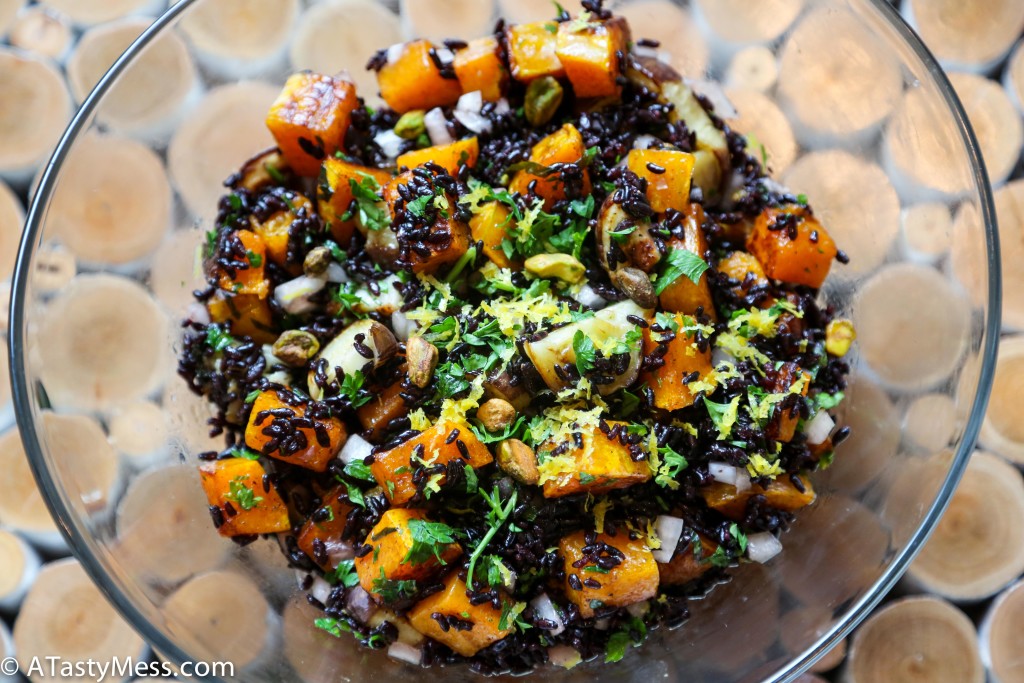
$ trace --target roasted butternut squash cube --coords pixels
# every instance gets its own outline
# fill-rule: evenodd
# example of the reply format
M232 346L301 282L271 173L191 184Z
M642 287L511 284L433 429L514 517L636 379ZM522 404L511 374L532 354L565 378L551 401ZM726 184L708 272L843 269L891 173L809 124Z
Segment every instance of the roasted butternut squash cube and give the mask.
M479 157L479 144L477 136L444 145L434 146L406 153L398 157L396 164L399 169L405 168L410 170L426 164L432 162L442 167L452 176L457 175L460 167L464 164L472 168L476 165Z
M787 475L771 481L766 488L756 483L739 493L735 486L715 481L701 488L700 492L708 506L728 518L739 521L744 517L748 500L755 495L764 495L769 506L788 512L794 512L807 506L814 502L816 495L808 477L797 475L801 482L803 490L798 489Z
M582 26L572 21L559 24L557 39L556 54L578 98L614 97L620 95L621 87L618 80L622 74L620 55L625 53L629 39L629 29L624 19L618 18L605 22L589 22Z
M263 391L255 400L245 434L246 445L264 455L318 472L325 472L331 460L338 454L348 437L344 424L337 418L313 419L314 428L306 427L296 428L290 424L292 419L306 417L306 404L292 405L281 400L280 396L274 391ZM290 442L297 449L289 454L281 450ZM291 411L292 417L285 417L281 414ZM283 438L276 435L282 432L288 436Z
M819 289L827 277L838 250L830 235L806 207L790 206L781 209L773 208L765 209L756 221L754 229L747 242L747 249L759 260L768 278Z
M508 208L500 202L494 201L482 206L480 212L473 216L469 224L472 238L474 242L482 242L485 255L498 267L516 270L521 270L523 266L522 262L510 260L501 245L508 236L508 229L512 226L514 221Z
M541 77L548 76L559 78L565 76L565 70L557 55L558 39L558 23L551 21L513 25L506 29L511 75L518 81L527 83Z
M622 422L609 422L614 439L597 427L582 430L583 448L572 447L572 441L558 443L546 442L538 448L540 480L545 498L555 498L585 492L595 495L645 482L652 478L648 460L634 461L630 449L622 440L627 434L628 423ZM566 442L570 447L566 451Z
M199 468L202 485L210 505L219 511L216 515L222 522L217 529L222 536L232 536L279 533L290 530L290 525L287 508L274 486L264 479L266 473L260 462L243 458L231 458L202 463Z
M351 114L358 105L355 85L350 82L311 72L302 72L291 76L268 114L266 122L290 168L299 175L314 177L319 173L322 162L343 147L344 139L351 121Z
M744 291L744 286L749 280L749 287L767 285L769 282L760 263L754 255L743 251L736 251L730 253L717 264L717 271L736 281L740 284L733 290L738 294L742 295Z
M628 168L637 175L647 181L647 197L653 210L659 214L671 209L684 213L689 210L691 181L694 164L693 154L679 151L646 149L629 151L627 162Z
M453 571L446 577L444 590L429 596L412 607L408 613L409 621L417 631L447 646L459 655L471 657L481 650L504 638L514 630L514 624L506 624L504 629L499 628L502 611L494 608L490 602L474 605L470 603L465 582L458 578L458 571ZM457 619L461 625L472 624L469 628L454 628L442 629L438 621L433 618L433 614L440 614L449 619Z
M428 256L414 250L409 253L413 272L431 274L435 273L444 266L454 264L468 251L470 233L467 225L454 217L439 219L430 229L430 241L422 245L431 252Z
M341 500L343 489L338 487L325 496L320 507L303 525L296 539L298 547L312 560L326 571L333 571L340 561L353 558L353 548L351 544L343 542L341 538L344 532L347 518L354 508L350 503ZM315 520L321 515L320 510L330 510L323 522ZM316 547L321 547L323 552L317 552Z
M402 390L402 382L400 381L392 384L380 391L375 393L375 397L368 403L357 409L357 416L363 429L370 432L370 440L375 440L381 436L391 421L409 414L409 407L401 396Z
M783 364L775 371L772 386L773 394L796 394L802 396L807 396L812 378L795 363L788 362ZM775 404L772 410L769 422L765 430L768 437L782 442L788 442L793 439L800 417L799 413L793 414L791 410L781 405Z
M659 569L653 555L643 539L630 540L624 530L615 536L598 533L596 542L614 549L613 551L603 550L597 554L601 557L618 556L621 552L620 563L605 573L587 570L597 565L587 563L580 567L573 566L584 558L583 548L587 546L583 530L560 539L559 549L563 558L566 577L565 589L566 597L577 606L583 618L592 618L596 611L604 607L623 607L652 598L656 595L659 584ZM598 583L599 587L583 583L588 579ZM570 577L577 577L578 583Z
M269 294L270 284L265 275L265 263L267 255L267 249L262 239L256 233L246 230L240 230L235 234L244 252L242 260L245 265L237 268L233 274L226 271L221 272L219 280L220 289L239 295L252 295L262 299L266 298Z
M462 553L461 546L456 542L447 543L417 542L418 529L426 528L435 523L428 521L425 511L396 508L386 511L366 539L364 544L372 547L372 551L356 558L354 564L360 580L360 585L377 600L382 600L380 590L382 581L423 581L436 576L442 568L457 559ZM451 529L440 524L446 532ZM448 534L447 538L455 538Z
M558 164L575 164L585 159L586 151L582 136L577 128L570 123L540 141L532 148L530 161L548 167ZM516 173L509 190L527 196L531 182L536 181L535 191L538 197L544 198L546 208L550 209L555 202L565 199L567 195L562 173L555 173L542 177L523 170ZM591 192L591 187L588 170L584 168L582 172L582 179L574 182L581 182L580 193L583 197Z
M470 227L458 218L453 210L438 211L433 223L429 227L429 237L416 239L414 245L409 247L403 255L413 272L432 274L444 266L454 264L468 251L470 244ZM392 216L396 215L399 202L403 201L398 191L398 187L410 181L413 172L408 171L393 179L384 190L384 197ZM450 208L454 207L459 199L454 194L448 193L445 197ZM400 233L399 239L401 243L403 237Z
M431 56L434 46L427 40L416 40L405 45L395 61L386 63L378 72L378 82L381 96L390 107L400 114L419 109L427 110L437 107L454 105L463 93L459 81L452 78L445 78Z
M680 328L673 339L667 343L668 351L664 356L664 365L656 369L644 373L641 381L646 383L653 393L655 406L666 411L680 410L693 404L695 397L686 380L691 373L698 372L700 378L706 377L712 369L711 352L710 346L703 352L696 347L696 331L686 332L687 328L691 329L695 323L694 318L681 314L676 314L672 317ZM648 328L643 331L643 351L645 355L651 354L664 338L662 334L653 332Z
M717 545L710 539L700 534L700 558L697 557L692 542L688 542L685 548L678 548L674 557L667 563L658 563L659 581L661 585L684 585L699 578L714 566L705 560L713 555Z
M456 52L454 63L454 68L463 92L468 93L480 91L484 101L497 101L503 97L509 74L499 54L499 46L495 37L485 37L470 41L467 47Z
M264 221L260 222L253 215L250 219L252 229L262 240L266 249L266 255L275 263L283 267L288 267L287 259L289 238L289 231L296 220L300 215L311 216L315 213L312 204L304 195L297 193L289 193L288 200L291 206L285 210L276 212Z
M207 303L207 308L213 323L229 323L231 334L236 337L248 337L261 344L272 344L277 338L279 334L275 331L273 315L267 300L254 295L239 295L218 291Z
M324 162L319 184L317 197L319 214L330 230L335 241L343 248L348 246L355 231L358 227L358 211L352 211L354 198L353 183L357 186L368 183L367 176L377 185L384 186L391 181L392 177L388 171L354 164L332 157Z
M370 469L392 505L400 506L409 502L417 492L413 479L413 469L421 464L416 459L418 450L422 446L422 460L433 465L446 464L455 459L461 459L469 466L480 468L494 461L486 446L479 441L465 422L440 421L429 429L389 451L377 455ZM450 435L458 429L457 437L448 442ZM443 484L446 479L443 474L437 484ZM467 454L463 455L459 445L460 441Z
M662 308L667 311L694 315L699 307L713 319L717 318L708 280L707 273L703 273L696 284L686 276L680 276L663 290L659 297ZM686 249L704 260L707 249L707 241L702 228L704 213L701 205L693 204L682 223L684 239L674 238L668 242L669 249Z

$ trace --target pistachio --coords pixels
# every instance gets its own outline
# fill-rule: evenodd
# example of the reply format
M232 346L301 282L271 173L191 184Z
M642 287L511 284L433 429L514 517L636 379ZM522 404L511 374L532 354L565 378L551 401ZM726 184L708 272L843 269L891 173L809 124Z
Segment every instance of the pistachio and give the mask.
M499 432L512 425L516 418L517 412L512 404L502 399L494 398L487 401L478 408L477 417L488 431L493 432Z
M526 92L524 107L525 116L530 124L535 127L543 126L553 118L563 100L564 91L559 81L549 75L530 82Z
M407 140L414 140L426 132L425 121L425 112L422 110L414 110L406 113L400 117L394 128L394 132L400 137Z
M638 305L644 308L653 308L657 305L658 300L648 275L640 269L629 267L619 269L615 276L615 283L619 289Z
M332 260L332 256L330 250L326 247L320 246L313 249L307 254L303 264L304 274L310 277L318 277L324 274L328 268Z
M287 365L293 367L303 367L319 352L320 344L316 337L311 333L300 330L290 330L281 334L272 347L273 355Z
M524 264L525 270L541 278L556 278L571 283L579 283L585 276L586 268L579 260L568 254L538 254L527 259Z
M509 439L504 441L499 445L497 453L497 463L500 469L508 474L517 481L526 485L537 485L540 478L536 455L532 449L523 442L517 439Z
M826 350L830 354L837 357L842 357L846 355L850 349L852 343L856 338L856 331L852 322L846 319L834 319L826 326Z
M420 388L426 388L429 384L438 361L438 349L420 336L411 336L406 343L407 374L411 383Z

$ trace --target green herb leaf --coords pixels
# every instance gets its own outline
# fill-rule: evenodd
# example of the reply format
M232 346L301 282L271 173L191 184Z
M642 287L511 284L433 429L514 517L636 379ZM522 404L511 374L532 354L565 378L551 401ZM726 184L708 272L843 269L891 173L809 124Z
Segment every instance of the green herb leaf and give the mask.
M380 596L385 603L393 603L413 596L417 590L417 583L413 580L391 580L386 578L383 567L381 567L379 578L374 579L372 585L373 592Z
M448 564L442 559L441 552L456 541L456 530L446 524L417 519L413 519L408 522L408 527L413 543L402 562L412 564L422 564L427 561L433 556L443 565Z
M703 259L687 249L672 247L664 260L664 267L655 284L655 293L659 295L670 285L676 281L679 277L684 276L697 285L701 277L710 267Z
M236 457L254 461L259 460L260 454L244 446L235 446L231 452Z
M358 182L353 178L349 179L350 188L357 205L359 222L367 229L373 231L378 231L389 226L390 222L388 212L380 195L381 187L375 178L365 173L360 173L361 178Z
M593 342L582 330L578 330L574 335L572 344L575 357L575 362L577 369L582 376L594 368L597 353Z
M475 567L487 546L494 537L502 525L507 521L515 507L518 496L518 490L514 490L503 506L499 487L495 484L490 495L485 492L480 492L490 509L486 515L486 520L489 525L489 529L473 550L468 567L467 579L471 589L475 581Z
M225 327L221 325L211 325L206 328L206 343L215 353L223 350L232 344L236 340L229 334L228 334Z
M351 404L353 408L358 408L366 404L372 400L373 396L369 392L364 390L365 377L361 371L356 370L353 373L344 375L341 382L340 389L341 394L347 398Z
M245 512L253 509L265 499L255 495L251 488L245 483L246 479L244 476L238 476L229 483L229 493L224 497L228 500L237 503Z
M737 418L740 396L736 396L728 403L718 403L711 401L706 398L703 401L711 418L719 432L718 440L723 440L728 437Z
M341 585L347 588L353 587L359 583L358 575L354 568L354 560L349 559L340 562L333 572L327 574L327 581L333 585Z
M315 627L328 633L340 639L343 633L351 633L352 629L346 622L332 618L319 618L314 621Z
M360 460L355 460L346 464L344 471L346 475L358 480L369 482L375 482L376 480L370 468Z

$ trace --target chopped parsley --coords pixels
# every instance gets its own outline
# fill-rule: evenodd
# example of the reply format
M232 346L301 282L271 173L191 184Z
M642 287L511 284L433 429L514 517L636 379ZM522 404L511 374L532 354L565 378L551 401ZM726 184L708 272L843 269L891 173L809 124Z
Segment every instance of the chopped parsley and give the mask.
M351 588L359 583L359 579L354 567L354 560L350 559L346 560L342 560L332 572L327 573L326 578L328 582L333 585L340 585L346 588Z
M423 564L433 556L443 565L447 564L441 556L441 552L456 541L456 530L446 524L418 519L413 519L408 522L408 527L412 541L412 545L402 562L410 564Z
M256 496L252 490L246 483L246 477L241 475L229 482L229 493L225 495L226 499L239 505L243 510L248 511L253 509L264 500L261 496Z
M357 206L359 222L367 229L373 231L378 231L390 225L389 215L380 195L381 186L370 174L360 173L361 178L358 182L353 178L349 179L350 187Z
M597 352L593 342L582 330L578 330L574 335L572 345L575 356L575 364L577 369L581 375L585 375L595 367L595 363L597 356Z
M352 627L345 621L333 618L318 618L313 622L316 628L326 632L337 638L341 638L343 633L352 633Z
M252 268L260 268L263 264L263 257L259 254L251 250L247 251L247 257Z
M741 397L737 396L728 403L718 403L711 401L706 398L703 401L711 418L715 425L719 433L718 440L723 440L728 437L737 418L740 398Z
M681 277L685 277L695 284L699 283L701 277L710 267L704 260L694 253L684 248L672 247L664 259L664 267L658 277L654 287L655 294L659 295L673 283Z
M370 402L373 397L369 392L364 390L365 377L361 371L357 370L352 373L343 376L340 386L340 391L343 396L348 399L353 408L358 408Z
M215 352L223 351L235 341L233 337L225 331L225 327L218 325L211 325L206 328L206 344Z
M387 579L383 567L381 567L379 577L374 579L372 585L372 592L377 594L385 603L392 603L412 597L418 589L417 584L415 580L395 580Z
M672 489L678 489L679 485L675 478L688 467L688 462L685 457L677 452L669 446L658 447L658 454L661 461L661 465L655 478L655 482L660 486Z

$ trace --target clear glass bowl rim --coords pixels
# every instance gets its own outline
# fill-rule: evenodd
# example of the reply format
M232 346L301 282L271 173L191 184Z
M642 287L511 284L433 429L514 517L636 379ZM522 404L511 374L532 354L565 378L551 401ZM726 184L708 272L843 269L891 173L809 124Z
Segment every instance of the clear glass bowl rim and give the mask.
M100 560L92 554L80 529L68 521L74 517L60 493L58 483L49 476L39 436L35 429L33 399L27 376L25 347L27 299L31 262L43 229L45 214L62 166L79 135L89 127L98 104L132 60L194 4L202 0L183 0L172 6L133 42L102 78L77 111L43 171L36 191L31 200L14 271L8 334L8 355L16 420L33 475L51 513L75 556L108 600L156 651L176 665L189 660L189 655L152 625L119 587L109 580ZM945 511L973 452L987 407L995 369L1001 324L1002 277L998 230L992 192L978 143L960 100L936 58L887 0L864 0L876 9L922 62L954 118L968 153L984 220L988 282L988 293L979 385L961 441L941 489L917 530L870 589L846 610L845 618L821 636L817 641L764 683L790 683L860 624L895 585L926 542Z

